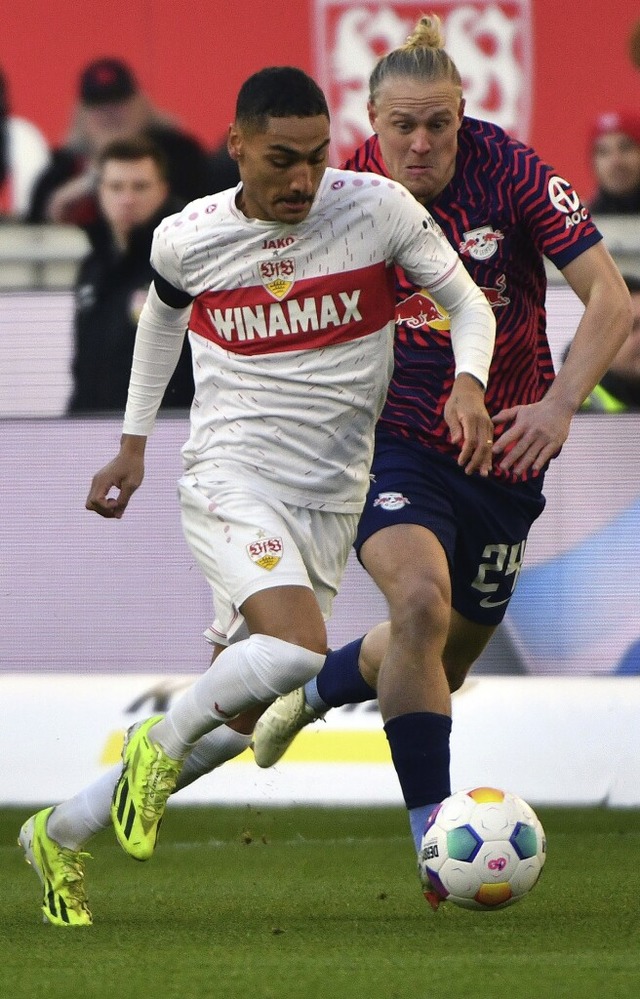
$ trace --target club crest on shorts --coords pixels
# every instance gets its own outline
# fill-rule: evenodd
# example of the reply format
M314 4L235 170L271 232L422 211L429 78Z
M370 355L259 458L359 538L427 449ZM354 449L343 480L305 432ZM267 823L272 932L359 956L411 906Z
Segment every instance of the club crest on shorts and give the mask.
M259 272L262 283L269 293L277 300L282 300L287 294L295 282L295 260L291 258L262 261L259 265Z
M281 537L272 537L258 540L247 545L246 549L249 556L253 562L269 572L278 564L282 557L283 551L283 543Z
M390 512L400 510L406 505L410 505L410 501L402 493L389 491L378 494L373 504L374 507L380 507L384 510Z

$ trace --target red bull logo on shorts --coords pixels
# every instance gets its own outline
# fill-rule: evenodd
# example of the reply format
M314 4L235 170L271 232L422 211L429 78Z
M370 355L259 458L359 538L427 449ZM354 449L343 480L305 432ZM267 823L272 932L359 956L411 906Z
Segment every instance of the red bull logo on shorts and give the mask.
M281 537L272 537L259 540L251 543L246 546L247 553L253 562L269 572L278 564L282 557L283 551L283 543Z
M340 165L371 133L366 108L369 91L369 75L380 56L401 45L425 11L438 15L442 21L447 50L462 73L468 115L494 122L522 141L528 141L531 114L532 74L532 29L531 0L478 0L472 4L462 4L457 0L433 0L428 5L412 0L391 0L383 5L377 0L315 0L316 75L327 96L332 119L332 162Z

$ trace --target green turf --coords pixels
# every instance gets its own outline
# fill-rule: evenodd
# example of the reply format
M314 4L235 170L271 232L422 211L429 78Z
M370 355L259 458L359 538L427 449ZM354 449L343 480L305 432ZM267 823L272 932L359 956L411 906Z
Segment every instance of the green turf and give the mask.
M106 832L91 842L94 860L89 863L89 889L95 924L92 928L60 929L39 922L39 885L15 844L17 829L32 809L0 810L0 845L3 877L0 899L0 995L9 999L210 999L426 999L433 996L448 999L587 999L640 997L640 812L599 810L538 810L549 840L549 855L542 881L522 903L496 913L473 913L446 904L433 914L420 895L405 816L401 809L207 809L172 807L167 814L158 851L149 864L130 861Z

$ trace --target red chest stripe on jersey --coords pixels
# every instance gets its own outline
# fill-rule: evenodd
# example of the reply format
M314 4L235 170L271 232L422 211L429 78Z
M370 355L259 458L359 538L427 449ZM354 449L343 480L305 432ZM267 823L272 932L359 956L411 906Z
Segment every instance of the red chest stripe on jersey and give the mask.
M378 331L394 318L395 302L394 269L381 262L364 268L297 281L294 296L276 302L263 286L254 286L231 290L209 291L197 297L193 303L189 329L232 352L250 355L308 349L317 349L354 340Z

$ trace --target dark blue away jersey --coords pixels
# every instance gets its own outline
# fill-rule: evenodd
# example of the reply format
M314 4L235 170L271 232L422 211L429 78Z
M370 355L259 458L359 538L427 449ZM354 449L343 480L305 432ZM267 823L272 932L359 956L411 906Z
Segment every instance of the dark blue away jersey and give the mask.
M546 331L544 254L561 269L602 238L581 200L568 181L540 159L534 150L509 136L495 124L464 117L460 130L455 176L447 186L427 207L494 308L497 327L496 343L485 401L490 415L510 406L534 402L542 398L555 376ZM410 283L398 270L397 289L395 368L379 427L385 432L431 446L444 453L457 454L458 449L451 444L443 413L455 377L447 314L431 296ZM370 137L344 165L346 169L388 175L376 136Z

